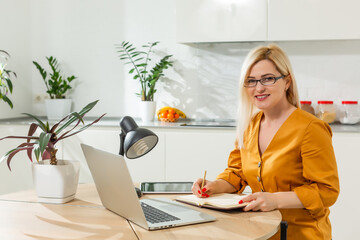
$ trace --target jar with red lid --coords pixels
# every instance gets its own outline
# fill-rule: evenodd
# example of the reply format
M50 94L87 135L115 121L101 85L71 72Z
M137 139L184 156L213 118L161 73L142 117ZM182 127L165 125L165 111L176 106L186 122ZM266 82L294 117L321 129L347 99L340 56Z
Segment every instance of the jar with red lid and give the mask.
M300 107L301 109L314 115L315 115L315 111L311 104L313 103L310 101L300 101Z
M358 105L358 101L342 101L341 111L340 112L339 121L343 124L355 124L359 122L360 120L360 115Z
M318 101L317 112L317 117L324 121L328 123L332 123L335 121L336 117L336 109L333 103L333 101Z

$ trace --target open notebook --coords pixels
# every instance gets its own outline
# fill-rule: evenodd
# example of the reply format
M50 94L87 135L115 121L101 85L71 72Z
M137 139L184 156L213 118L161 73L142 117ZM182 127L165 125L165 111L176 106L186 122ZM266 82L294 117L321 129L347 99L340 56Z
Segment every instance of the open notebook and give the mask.
M200 198L195 195L185 195L177 197L176 200L182 202L201 207L211 208L215 209L226 210L241 208L246 207L249 203L250 202L246 202L239 205L239 201L247 195L230 194L226 193L221 193L223 194L214 194L207 198Z

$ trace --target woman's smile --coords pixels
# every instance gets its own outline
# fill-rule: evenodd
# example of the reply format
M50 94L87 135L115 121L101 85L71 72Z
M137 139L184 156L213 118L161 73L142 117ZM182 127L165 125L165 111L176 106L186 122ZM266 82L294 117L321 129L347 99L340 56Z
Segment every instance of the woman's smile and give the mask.
M267 99L270 95L271 94L258 94L260 95L255 95L256 100L259 101L263 101Z

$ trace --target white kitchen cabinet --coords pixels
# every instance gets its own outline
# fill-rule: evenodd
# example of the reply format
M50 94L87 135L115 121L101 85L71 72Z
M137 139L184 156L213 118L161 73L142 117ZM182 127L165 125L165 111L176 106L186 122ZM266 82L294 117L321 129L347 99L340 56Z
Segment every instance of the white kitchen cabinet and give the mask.
M333 144L337 161L340 184L340 194L335 204L330 209L330 219L332 224L333 240L350 239L354 239L354 236L360 236L360 229L358 226L358 217L360 213L360 207L359 203L360 195L359 179L360 157L358 150L360 149L360 133L347 133L335 132L333 136Z
M227 130L221 130L217 129L201 131L200 129L187 131L177 132L169 131L166 135L166 180L171 181L193 181L200 177L202 178L205 170L207 170L207 179L212 180L226 168L229 154L234 148L235 136L236 134L235 129Z
M359 12L360 6L360 1L356 0L297 0L270 0L268 3L268 41L295 40L320 40L343 39L360 39L360 29L358 25L360 21L360 16Z
M185 43L192 42L223 42L246 41L263 41L267 39L267 0L199 0L195 1L191 0L176 0L176 33L177 42Z
M206 168L208 172L208 178L213 179L226 168L228 155L234 146L235 136L235 129L191 129L185 127L180 129L160 128L147 128L159 135L159 141L155 148L145 155L137 159L126 159L132 177L135 182L150 181L192 181L201 176ZM92 178L81 149L80 144L81 142L112 153L118 154L120 141L119 140L120 129L112 127L93 127L81 133L64 140L64 144L63 159L79 160L81 165L80 182L93 182Z
M65 140L64 145L64 159L79 160L81 165L79 182L93 182L92 177L81 149L80 143L84 143L94 147L111 153L118 154L119 152L120 140L119 136L120 132L120 128L110 127L96 127L94 126L82 132ZM148 181L165 181L165 174L164 141L164 137L162 133L157 133L159 141L155 148L147 154L142 157L135 159L126 159L127 165L131 174L133 181L137 182Z

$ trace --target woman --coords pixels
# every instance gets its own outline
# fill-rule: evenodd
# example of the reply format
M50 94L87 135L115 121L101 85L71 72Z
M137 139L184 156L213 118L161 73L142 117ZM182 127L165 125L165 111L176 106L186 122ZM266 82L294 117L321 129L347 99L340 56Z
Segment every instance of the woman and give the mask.
M331 239L331 225L329 219L329 207L335 203L339 193L339 183L336 162L332 145L332 132L328 124L299 108L298 94L295 80L289 60L285 53L276 45L272 44L268 46L260 46L251 51L245 60L240 77L240 89L241 104L239 113L238 138L235 144L235 148L230 154L228 162L228 168L213 181L206 181L203 189L199 188L203 179L198 179L193 186L193 193L200 197L207 197L212 194L226 192L242 192L248 184L254 192L244 198L243 202L251 202L243 210L248 211L270 211L279 208L284 221L288 221L288 239ZM279 232L270 239L279 239Z

